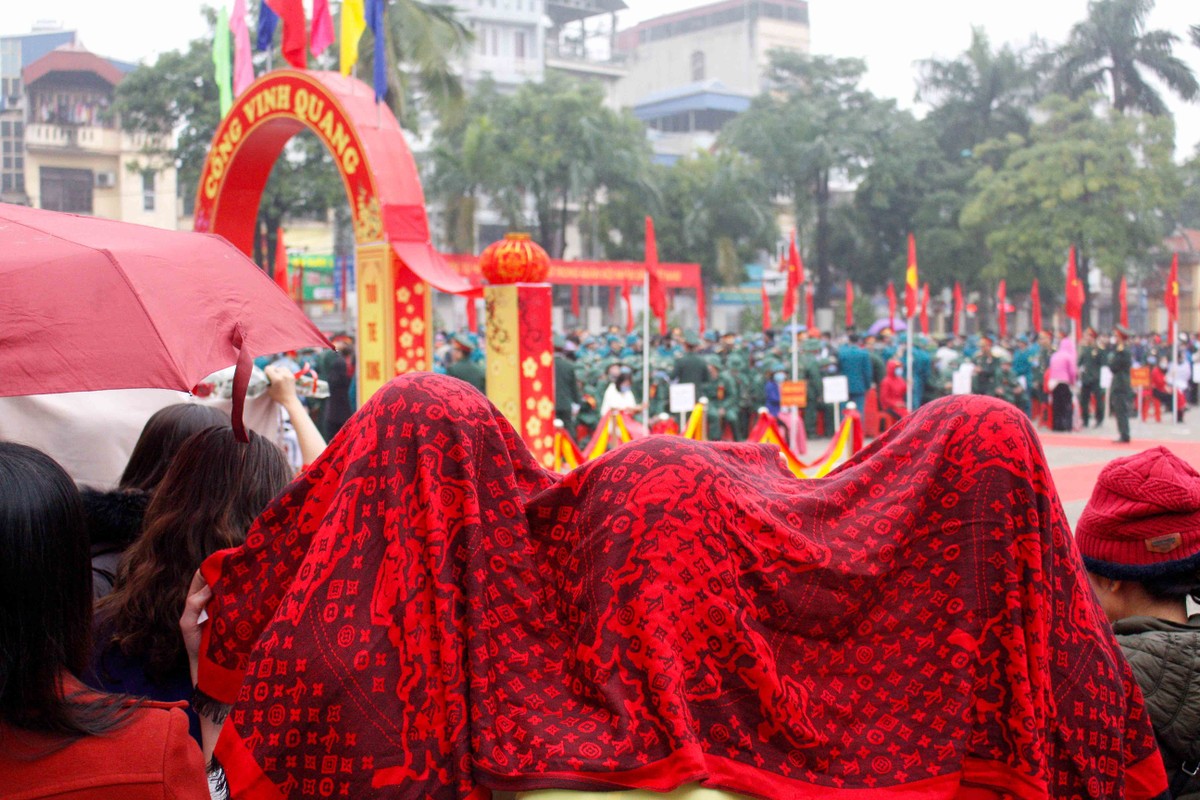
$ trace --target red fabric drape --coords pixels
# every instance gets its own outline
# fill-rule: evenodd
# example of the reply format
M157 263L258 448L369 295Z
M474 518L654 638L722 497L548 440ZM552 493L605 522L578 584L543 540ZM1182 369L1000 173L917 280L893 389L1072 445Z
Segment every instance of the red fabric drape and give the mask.
M479 393L450 377L425 374L399 377L371 397L314 464L263 512L241 547L215 554L201 568L213 591L202 643L198 705L234 704L216 750L236 797L257 800L311 785L353 797L386 795L404 800L487 798L490 789L667 790L687 781L758 797L959 798L970 796L1150 798L1167 786L1142 698L1092 592L1030 421L1010 404L976 395L935 400L896 425L886 438L822 481L796 481L772 446L705 443L658 435L625 445L559 479L538 467L504 417Z
M610 285L608 295L608 314L610 318L614 315L615 311L617 292L618 287Z
M571 288L571 313L577 320L581 318L580 298L579 287L573 285Z
M475 295L468 294L464 297L466 304L466 317L468 330L472 333L479 333L478 318L478 313Z

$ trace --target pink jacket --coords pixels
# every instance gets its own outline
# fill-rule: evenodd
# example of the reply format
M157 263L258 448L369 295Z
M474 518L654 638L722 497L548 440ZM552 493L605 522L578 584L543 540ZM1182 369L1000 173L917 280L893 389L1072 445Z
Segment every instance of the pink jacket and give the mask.
M1049 363L1048 375L1048 383L1051 388L1060 383L1075 384L1077 379L1077 360L1075 343L1072 337L1066 336L1060 342L1058 349L1052 356Z

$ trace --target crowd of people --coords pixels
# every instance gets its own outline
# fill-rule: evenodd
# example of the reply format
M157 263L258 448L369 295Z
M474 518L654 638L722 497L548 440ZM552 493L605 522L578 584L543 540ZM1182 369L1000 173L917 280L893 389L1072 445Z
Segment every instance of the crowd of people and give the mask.
M908 389L911 382L913 408L956 392L955 376L960 374L959 391L992 396L1014 404L1038 423L1060 432L1100 426L1110 412L1116 420L1120 441L1129 441L1129 418L1139 406L1160 420L1174 408L1171 389L1179 395L1178 418L1198 400L1192 365L1200 349L1200 337L1181 335L1175 364L1168 337L1134 334L1118 326L1105 336L1090 328L1081 332L1079 345L1067 330L1000 338L987 333L939 338L919 334L914 337L911 379L908 373L908 336L886 328L875 334L849 332L836 338L827 332L798 332L798 377L806 382L808 402L802 413L808 437L831 434L834 407L823 400L823 378L844 375L850 400L863 411L869 398L888 425L908 414ZM609 409L639 411L646 406L654 419L667 412L671 383L694 383L697 397L707 400L707 439L740 441L746 438L760 409L765 408L781 422L778 385L792 377L791 343L782 335L710 331L702 336L678 329L651 342L649 397L643 397L643 354L640 334L624 334L614 327L600 334L574 329L556 337L556 415L581 445L585 443ZM438 371L458 377L486 392L485 351L473 333L439 333L436 342ZM1145 366L1149 383L1135 388L1131 371Z
M959 779L980 797L1166 797L1200 798L1200 617L1188 617L1187 601L1200 599L1200 472L1160 447L1105 467L1072 542L1028 418L1047 410L1052 427L1066 426L1067 405L1087 423L1127 408L1130 368L1144 364L1189 400L1195 339L1187 338L1173 367L1168 343L1116 329L1111 337L1042 336L996 342L986 335L937 343L917 336L909 376L904 335L800 335L801 374L810 382L806 424L822 426L821 377L843 374L859 407L872 395L893 429L882 445L826 481L802 485L760 449L651 436L563 478L538 468L505 419L475 389L486 389L479 344L468 333L438 337L438 376L402 376L353 412L354 343L312 359L332 389L323 404L300 401L289 355L264 359L272 397L289 415L305 467L297 475L277 445L257 435L239 444L224 413L193 405L170 406L149 419L115 488L80 487L45 453L0 441L0 795L27 798L308 796L487 797L486 791L623 787L652 793L699 782L729 797L801 797L801 786L866 788L862 773L903 752L904 770L888 769L884 785L926 785L931 797L961 797ZM560 419L584 433L608 409L664 411L670 383L694 383L709 403L710 439L742 439L758 405L779 413L779 383L791 374L787 343L678 331L653 345L651 395L643 398L638 338L573 332L555 339ZM931 721L910 698L942 694L965 713ZM966 363L976 397L947 399ZM644 771L636 753L676 766L667 779ZM941 501L936 531L915 504L936 495ZM894 676L866 669L887 650L895 646ZM884 485L878 475L901 463L904 476ZM917 415L905 411L910 381ZM863 481L879 489L855 500Z

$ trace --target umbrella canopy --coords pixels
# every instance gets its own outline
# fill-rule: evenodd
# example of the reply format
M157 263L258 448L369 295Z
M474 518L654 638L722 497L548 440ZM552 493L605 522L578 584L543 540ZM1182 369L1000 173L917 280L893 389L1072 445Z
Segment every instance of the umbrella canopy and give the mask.
M890 328L893 332L907 331L907 323L898 316L894 321L886 318L875 321L867 330L867 335L878 335L882 330Z
M164 388L188 391L208 374L236 364L233 424L240 439L245 440L241 414L253 356L311 346L328 347L329 342L267 275L221 236L171 231L94 218L0 204L0 376L0 396L137 388Z

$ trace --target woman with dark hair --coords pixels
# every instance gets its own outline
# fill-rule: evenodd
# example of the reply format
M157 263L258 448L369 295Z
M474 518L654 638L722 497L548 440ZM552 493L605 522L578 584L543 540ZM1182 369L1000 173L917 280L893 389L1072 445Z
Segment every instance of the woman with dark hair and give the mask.
M1142 690L1176 800L1200 799L1200 730L1200 615L1188 615L1187 600L1200 601L1200 472L1161 446L1142 453L1113 461L1103 469L1077 526L1076 538L1094 590Z
M215 425L228 424L229 416L218 409L193 403L181 403L162 408L150 417L143 429L115 490L83 489L82 496L91 548L93 575L93 596L97 601L112 590L121 555L142 530L142 519L151 496L166 472L172 458L186 439L196 432Z
M1074 423L1073 414L1073 387L1077 381L1077 360L1075 340L1068 334L1061 337L1057 351L1051 356L1046 377L1047 385L1052 397L1052 429L1056 431L1069 432L1073 430Z
M38 798L117 797L130 800L168 797L193 800L208 797L200 751L187 735L187 719L179 709L156 703L138 703L88 690L78 679L88 662L92 608L87 540L79 493L65 471L44 453L22 445L0 442L0 771L0 786L5 797Z
M290 480L290 469L280 448L251 431L249 444L238 444L229 425L208 428L190 437L179 450L147 509L143 533L128 549L120 565L116 590L97 605L97 648L90 680L96 688L164 701L187 700L192 689L185 650L178 626L191 577L203 560L216 551L241 544L251 523ZM199 740L199 721L191 713L192 733Z

